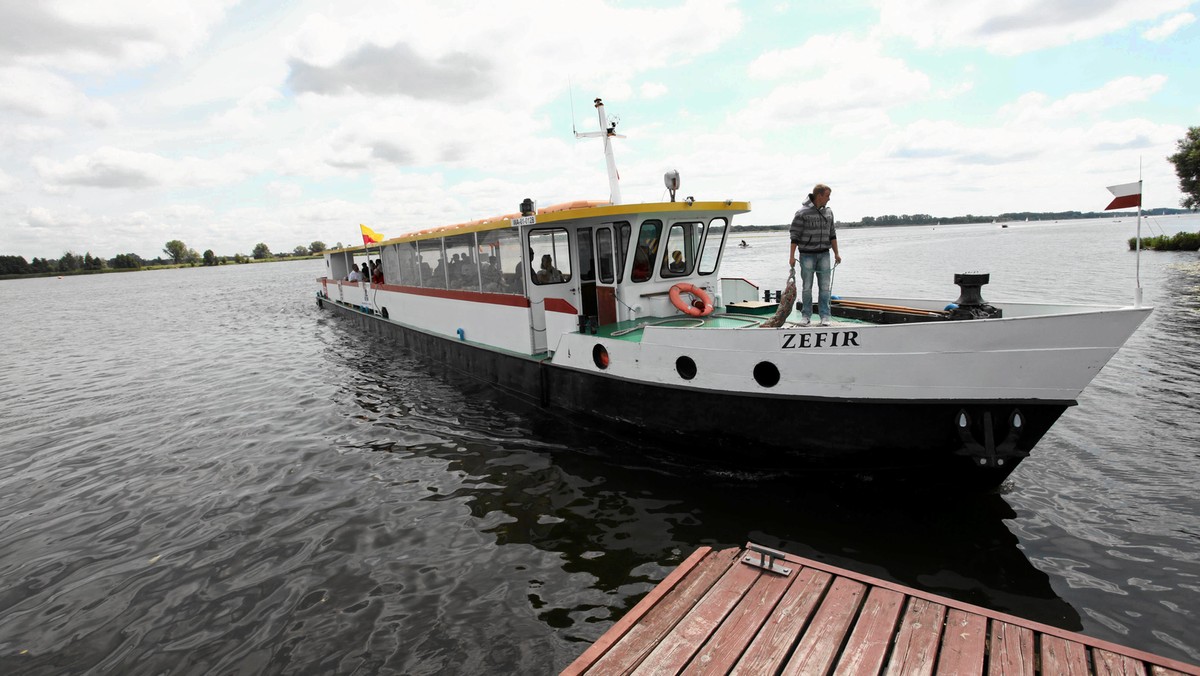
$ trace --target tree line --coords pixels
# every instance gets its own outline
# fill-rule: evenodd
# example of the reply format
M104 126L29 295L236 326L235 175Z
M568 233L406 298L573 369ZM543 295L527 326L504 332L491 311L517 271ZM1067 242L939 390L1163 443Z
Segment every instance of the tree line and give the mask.
M257 243L249 256L239 253L232 256L216 255L211 248L199 253L179 239L166 242L162 252L166 257L146 259L134 253L122 253L107 259L95 256L88 252L82 255L67 251L59 259L35 257L28 261L24 256L0 255L0 275L55 274L73 274L103 271L131 270L174 265L192 265L214 266L230 263L239 264L259 260L309 256L319 254L327 248L324 242L314 241L307 245L298 245L289 253L272 253L267 243ZM340 241L335 248L342 248Z

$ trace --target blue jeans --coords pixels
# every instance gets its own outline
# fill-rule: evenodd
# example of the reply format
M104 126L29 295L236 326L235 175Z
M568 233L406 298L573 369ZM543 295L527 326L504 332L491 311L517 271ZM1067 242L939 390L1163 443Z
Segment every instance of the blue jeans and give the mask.
M801 309L802 316L806 319L810 318L812 313L812 295L813 277L815 271L819 288L818 295L818 311L821 319L829 319L831 314L830 306L831 286L831 259L829 251L818 253L797 253L797 259L799 263L802 282Z

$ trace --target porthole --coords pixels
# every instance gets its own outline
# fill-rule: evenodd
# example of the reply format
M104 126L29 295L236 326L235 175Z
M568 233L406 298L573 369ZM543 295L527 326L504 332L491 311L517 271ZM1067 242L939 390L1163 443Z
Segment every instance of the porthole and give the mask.
M593 349L593 362L599 369L603 370L608 368L610 360L607 350L602 344L596 344Z
M697 366L693 359L687 356L680 356L676 361L675 366L678 374L685 380L692 380L697 374Z
M774 387L780 381L780 374L778 368L771 362L764 361L757 364L753 370L753 376L756 382L760 385L767 388Z
M390 317L388 311L386 307L382 307L381 309L381 313L382 317L386 319Z

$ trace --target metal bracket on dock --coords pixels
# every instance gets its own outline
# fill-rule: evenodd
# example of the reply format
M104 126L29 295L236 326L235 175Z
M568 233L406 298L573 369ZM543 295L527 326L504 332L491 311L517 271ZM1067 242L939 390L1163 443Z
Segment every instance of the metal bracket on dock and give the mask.
M752 544L748 544L747 549L751 552L759 554L757 558L751 553L746 554L740 561L745 564L761 568L768 571L786 576L792 572L792 568L775 563L775 559L785 560L786 555L785 553L758 545Z

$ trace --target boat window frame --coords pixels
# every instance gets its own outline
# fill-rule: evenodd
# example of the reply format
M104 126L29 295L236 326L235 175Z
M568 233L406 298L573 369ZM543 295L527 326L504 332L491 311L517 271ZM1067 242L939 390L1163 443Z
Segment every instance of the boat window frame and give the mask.
M689 276L694 269L696 258L692 252L703 240L707 229L703 220L684 220L672 222L668 229L666 241L668 245L663 250L662 262L659 267L659 276L663 279L670 279ZM675 251L679 251L687 256L684 261L684 267L682 271L670 271L671 257ZM684 241L682 245L678 247L672 245L675 230L679 228L680 236Z
M526 245L533 254L529 267L530 281L537 286L551 286L573 282L573 276L571 266L572 247L571 242L571 231L563 227L544 227L530 229L526 236ZM552 265L559 274L560 279L556 281L539 281L540 261L542 255L550 255ZM550 253L535 251L535 247L541 244L542 239L534 240L545 233L550 233ZM560 240L556 236L559 232L562 236L561 245L566 247L564 254L559 253ZM567 266L565 272L561 264L564 260Z
M645 283L654 279L654 267L653 262L657 257L658 247L664 225L662 220L657 218L647 218L640 223L637 241L633 249L633 260L630 267L630 281L636 283ZM638 260L639 254L643 248L646 257L645 266L645 278L639 278ZM654 228L650 233L646 231L647 227ZM646 238L647 233L653 236Z
M701 276L708 276L714 274L719 270L724 248L731 228L730 220L724 216L717 216L710 219L706 227L696 267L696 273ZM716 248L715 258L710 269L705 272L705 264L708 260L709 249L708 245L713 229L713 225L717 220L723 223L721 239Z

